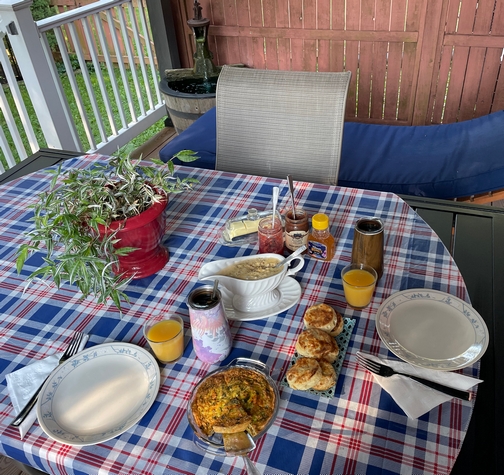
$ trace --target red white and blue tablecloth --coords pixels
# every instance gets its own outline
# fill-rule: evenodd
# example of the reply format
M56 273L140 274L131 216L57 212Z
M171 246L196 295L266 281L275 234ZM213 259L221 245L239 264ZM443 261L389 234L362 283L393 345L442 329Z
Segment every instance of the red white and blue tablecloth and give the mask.
M336 257L327 263L308 259L296 278L303 289L300 302L278 316L247 322L232 321L233 349L223 365L240 356L258 359L270 367L273 380L277 381L281 399L278 417L249 456L263 474L368 474L446 474L453 466L469 423L474 401L451 400L416 420L411 420L356 362L357 350L392 357L375 330L375 315L380 304L393 293L408 288L438 289L468 301L465 285L455 263L437 236L413 210L394 194L296 182L295 201L311 215L319 211L328 214L337 243ZM41 262L40 256L33 256L20 276L15 269L16 250L25 240L23 233L30 228L28 204L35 202L37 193L47 188L50 180L44 172L37 172L0 187L0 452L51 474L94 475L245 474L242 458L210 456L195 447L185 408L194 385L214 367L198 361L189 340L182 359L172 365L161 366L162 380L158 398L145 416L132 428L116 438L96 446L74 447L52 441L36 423L21 442L18 431L8 425L14 416L4 375L63 348L76 329L91 334L88 346L115 340L147 346L141 328L147 317L174 312L184 317L187 335L190 328L186 299L191 290L204 283L197 280L199 268L211 260L257 253L257 245L227 247L218 242L226 219L245 213L248 208L266 209L272 206L272 186L280 186L280 208L289 207L287 181L184 167L179 167L176 174L196 177L200 182L192 192L170 196L167 212L165 243L170 252L170 261L159 274L133 282L126 288L132 304L126 307L121 318L114 305L97 305L90 296L82 302L75 288L68 286L58 290L42 280L26 288L24 279ZM356 322L333 399L289 389L280 384L293 357L295 342L303 327L302 316L307 307L322 301ZM385 269L370 306L358 312L346 306L340 276L341 269L350 262L354 223L362 216L377 216L385 222ZM104 156L91 155L66 161L62 167L84 167ZM461 371L471 377L479 375L478 363Z

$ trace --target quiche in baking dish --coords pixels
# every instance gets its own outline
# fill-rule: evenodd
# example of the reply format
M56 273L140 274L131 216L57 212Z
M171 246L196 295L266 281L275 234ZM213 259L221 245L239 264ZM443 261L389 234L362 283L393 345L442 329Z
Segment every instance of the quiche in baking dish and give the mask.
M227 370L211 375L199 385L191 406L192 414L196 423L203 433L210 437L213 433L230 434L246 431L252 436L257 435L268 423L273 416L275 411L276 396L275 392L266 378L257 371L242 367L232 367Z

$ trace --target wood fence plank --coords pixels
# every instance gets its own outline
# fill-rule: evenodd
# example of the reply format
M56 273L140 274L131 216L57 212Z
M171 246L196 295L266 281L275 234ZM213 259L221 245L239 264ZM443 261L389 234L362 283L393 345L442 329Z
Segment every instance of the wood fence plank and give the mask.
M451 46L446 46L442 48L440 66L438 71L437 84L437 88L432 92L435 99L432 108L432 122L438 124L442 122L443 118L445 98L445 93L447 86L450 73L451 64L452 48Z
M291 69L295 71L303 71L303 39L292 38L290 42L291 52ZM289 24L291 29L295 29L303 30L302 17L303 13L302 8L302 0L290 0L289 5L290 20Z
M355 40L348 39L346 42L345 55L346 69L352 72L351 79L347 96L347 106L346 111L351 115L349 116L357 118L357 104L359 92L358 90L359 78L360 74L359 53L360 42ZM360 0L347 0L346 5L346 31L360 31L360 25L361 7Z
M356 71L349 69L346 63L345 52L345 40L329 40L329 71L352 71L352 80L355 81ZM330 28L332 32L339 31L343 31L345 27L345 0L332 0L332 15L330 18ZM354 83L351 81L349 89L354 88Z
M239 62L244 64L249 67L253 67L253 50L252 39L248 37L244 36L240 36L239 38L240 58ZM236 0L237 20L239 26L250 26L250 23L248 7L248 0Z
M290 38L277 38L277 48L278 66L280 70L291 70L291 62L290 58L291 52ZM276 24L277 28L289 28L290 23L289 14L289 0L276 0Z
M427 123L430 112L429 108L431 96L435 62L437 46L439 42L441 24L444 22L441 19L443 8L443 0L425 0L425 10L422 10L421 19L421 28L419 32L421 39L418 44L417 59L415 63L414 82L412 86L410 99L414 104L411 119L412 125L423 125Z
M484 65L481 74L481 82L476 103L476 112L475 116L478 117L489 114L492 110L492 105L495 89L501 66L500 58L503 50L495 48L487 48L485 58Z
M225 18L223 0L212 0L209 6L209 10L205 10L204 14L210 19L212 24L217 25L226 25ZM228 43L228 38L218 36L214 37L215 45L215 50L212 50L215 62L219 65L229 64Z
M303 45L303 71L317 71L317 44L318 40L314 39L312 40L304 40ZM317 2L313 0L310 2L303 2L303 29L307 28L312 29L317 29Z
M461 4L459 17L458 24L458 33L473 33L473 29L475 17L478 8L479 0L464 0Z
M401 71L401 82L400 97L398 98L397 117L397 121L405 121L411 125L411 113L413 109L411 99L413 95L414 88L416 84L414 79L417 73L416 59L418 54L417 45L412 43L405 43L404 45L402 66Z
M456 122L458 119L460 103L460 100L462 93L465 73L467 69L467 65L470 49L467 47L455 47L453 53L452 64L448 88L446 104L443 121Z
M492 113L504 109L504 63L503 58L504 50L503 50L499 59L500 73L495 88L494 100L492 106ZM499 35L504 35L504 2L499 0L496 4L495 9L494 22L492 26L492 34Z
M372 87L370 117L381 120L383 116L383 111L385 103L385 81L387 80L388 58L388 43L382 42L375 42L373 46ZM377 2L375 6L375 29L379 31L390 31L390 25L391 5L387 2Z
M499 35L504 34L504 2L498 0L495 5L494 20L492 24L492 34Z
M236 64L241 62L240 55L239 38L233 37L227 38L227 55L226 64ZM236 26L238 22L237 17L236 4L234 0L223 0L223 7L225 24L228 25Z
M480 1L476 12L474 24L473 33L478 34L485 34L487 35L491 28L494 10L494 0L487 0L485 1Z
M475 110L477 102L478 94L481 84L482 73L485 60L486 48L473 48L475 47L469 49L469 53L463 86L460 104L460 109L458 117L458 121L469 120L475 118Z
M359 72L358 93L357 118L367 118L370 116L371 94L373 71L373 59L374 51L372 42L361 41L359 52ZM360 29L367 30L375 30L375 7L374 0L361 0L361 8Z
M317 0L316 9L317 7L316 28L320 30L331 30L331 0ZM331 59L330 61L331 49L330 40L320 39L322 40L318 40L318 55L317 70L323 72L331 71Z
M275 70L279 69L278 63L278 57L277 42L276 38L265 38L266 60L266 68ZM263 23L265 28L269 27L274 28L277 26L276 19L276 4L275 0L263 0L262 4L263 10Z
M387 73L384 112L384 120L395 121L397 118L398 96L400 92L401 72L403 68L403 43L393 42L388 42L388 56ZM400 30L404 28L407 6L406 4L407 0L399 0L393 2L391 7L390 24L390 30Z
M266 69L266 58L264 55L264 37L260 37L258 38L252 38L252 43L253 65L255 69ZM262 11L261 2L249 2L250 14L250 26L263 26Z

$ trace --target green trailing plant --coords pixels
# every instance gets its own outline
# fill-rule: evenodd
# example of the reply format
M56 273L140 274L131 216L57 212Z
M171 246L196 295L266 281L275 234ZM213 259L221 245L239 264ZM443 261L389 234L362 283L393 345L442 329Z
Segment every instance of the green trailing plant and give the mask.
M16 260L17 272L21 273L27 259L33 252L44 251L43 265L32 272L27 278L28 282L38 279L52 279L58 288L67 283L77 286L84 298L90 295L96 296L99 304L109 299L121 310L121 300L130 301L122 289L132 278L114 274L119 257L132 252L134 248L116 248L118 230L100 238L99 225L108 227L112 222L126 220L143 212L155 203L166 199L168 194L181 193L189 190L199 181L193 178L180 179L174 176L173 158L186 162L192 162L198 158L194 151L182 150L165 163L158 159L152 159L154 166L141 165L139 160L134 162L123 149L105 163L97 163L85 169L70 169L64 172L61 165L56 169L47 170L53 176L48 190L40 194L37 202L30 206L33 210L33 229L26 233L29 242L21 245Z

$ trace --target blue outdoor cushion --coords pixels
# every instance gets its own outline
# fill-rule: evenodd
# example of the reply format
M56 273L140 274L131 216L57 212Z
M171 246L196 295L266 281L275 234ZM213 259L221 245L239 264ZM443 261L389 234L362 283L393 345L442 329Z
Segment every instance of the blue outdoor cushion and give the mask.
M450 198L468 196L504 188L504 110L475 119L451 124L424 126L392 126L345 122L338 184L342 186L437 198ZM201 158L190 165L211 169L215 168L216 139L215 108L205 114L181 134L165 146L160 153L161 159L166 161L176 152L183 149L195 150Z

